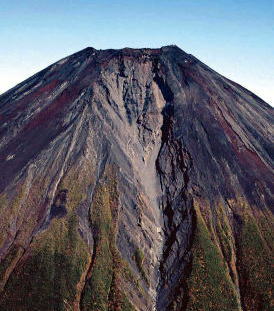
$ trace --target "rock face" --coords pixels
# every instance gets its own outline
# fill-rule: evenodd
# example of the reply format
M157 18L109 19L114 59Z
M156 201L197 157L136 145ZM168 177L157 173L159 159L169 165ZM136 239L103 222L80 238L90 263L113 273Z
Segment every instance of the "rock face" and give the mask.
M228 311L273 310L271 282L271 254L273 246L273 109L254 94L215 72L194 57L172 45L158 49L98 50L87 48L52 65L0 96L0 260L0 309L4 311L69 310L77 311L184 310L213 310Z

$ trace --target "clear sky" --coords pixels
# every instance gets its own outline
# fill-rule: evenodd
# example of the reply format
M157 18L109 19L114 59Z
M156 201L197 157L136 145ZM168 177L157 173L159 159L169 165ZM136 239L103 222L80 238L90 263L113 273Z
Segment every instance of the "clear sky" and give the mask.
M159 47L164 45L175 44L187 52L192 54L220 73L246 87L274 106L274 0L134 0L11 0L0 0L0 94L33 74L61 58L89 46L99 49L130 47Z

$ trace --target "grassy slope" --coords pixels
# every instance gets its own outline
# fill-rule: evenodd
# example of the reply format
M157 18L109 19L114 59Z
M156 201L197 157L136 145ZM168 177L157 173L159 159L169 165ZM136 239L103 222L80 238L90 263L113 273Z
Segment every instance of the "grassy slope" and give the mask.
M95 191L90 217L95 238L95 254L90 277L85 287L82 303L82 307L84 311L130 311L134 310L121 289L120 284L120 280L126 268L115 245L116 230L118 215L118 196L116 188L115 173L109 168L104 182L98 185Z
M252 311L273 310L273 288L271 281L273 278L273 269L271 266L271 251L274 239L273 232L270 227L271 221L266 221L265 215L258 215L254 217L250 206L239 201L234 203L233 209L237 209L238 215L241 219L241 224L237 233L234 233L235 237L231 236L233 231L227 219L224 218L224 212L221 206L218 206L216 222L214 228L211 221L211 217L205 217L196 203L195 207L197 219L197 226L193 244L193 254L192 271L187 281L187 285L189 292L189 300L187 304L187 311L198 310L209 311L218 310L222 311L229 310L239 310L239 303L235 290L236 273L238 275L241 295L241 303L244 310ZM228 267L231 267L230 275ZM273 219L272 215L268 216ZM233 259L235 253L234 263Z
M205 311L214 310L226 311L238 310L238 306L234 288L228 273L228 271L220 251L212 237L199 210L196 210L197 216L197 228L193 243L193 255L192 270L189 279L187 280L187 284L189 291L189 300L187 306L187 310L201 310Z

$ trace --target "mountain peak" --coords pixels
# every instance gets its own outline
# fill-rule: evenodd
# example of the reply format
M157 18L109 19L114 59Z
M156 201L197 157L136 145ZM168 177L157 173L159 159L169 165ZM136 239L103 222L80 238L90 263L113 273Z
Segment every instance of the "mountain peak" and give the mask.
M110 54L115 55L126 55L139 56L143 54L148 55L160 55L164 53L177 53L187 54L177 46L175 45L166 45L168 46L163 46L159 48L133 48L127 47L116 49L96 49L92 47L88 47L72 55L83 54L81 53L88 55L96 55L94 54L106 56Z
M273 246L273 112L270 106L245 89L215 72L176 46L172 45L157 49L133 48L98 50L90 47L56 62L0 96L0 261L0 310L69 310L86 311L109 310L173 311L212 310L271 310L271 250Z

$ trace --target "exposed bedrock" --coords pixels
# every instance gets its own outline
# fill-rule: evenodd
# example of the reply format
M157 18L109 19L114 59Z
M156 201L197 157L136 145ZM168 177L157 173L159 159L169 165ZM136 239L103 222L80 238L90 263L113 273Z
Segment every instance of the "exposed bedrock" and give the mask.
M0 309L4 311L39 310L107 311L122 310L150 311L217 310L259 311L272 309L271 256L273 243L273 109L259 98L244 88L218 74L195 58L173 45L159 49L147 49L97 50L89 48L65 58L52 65L0 96L0 260Z

